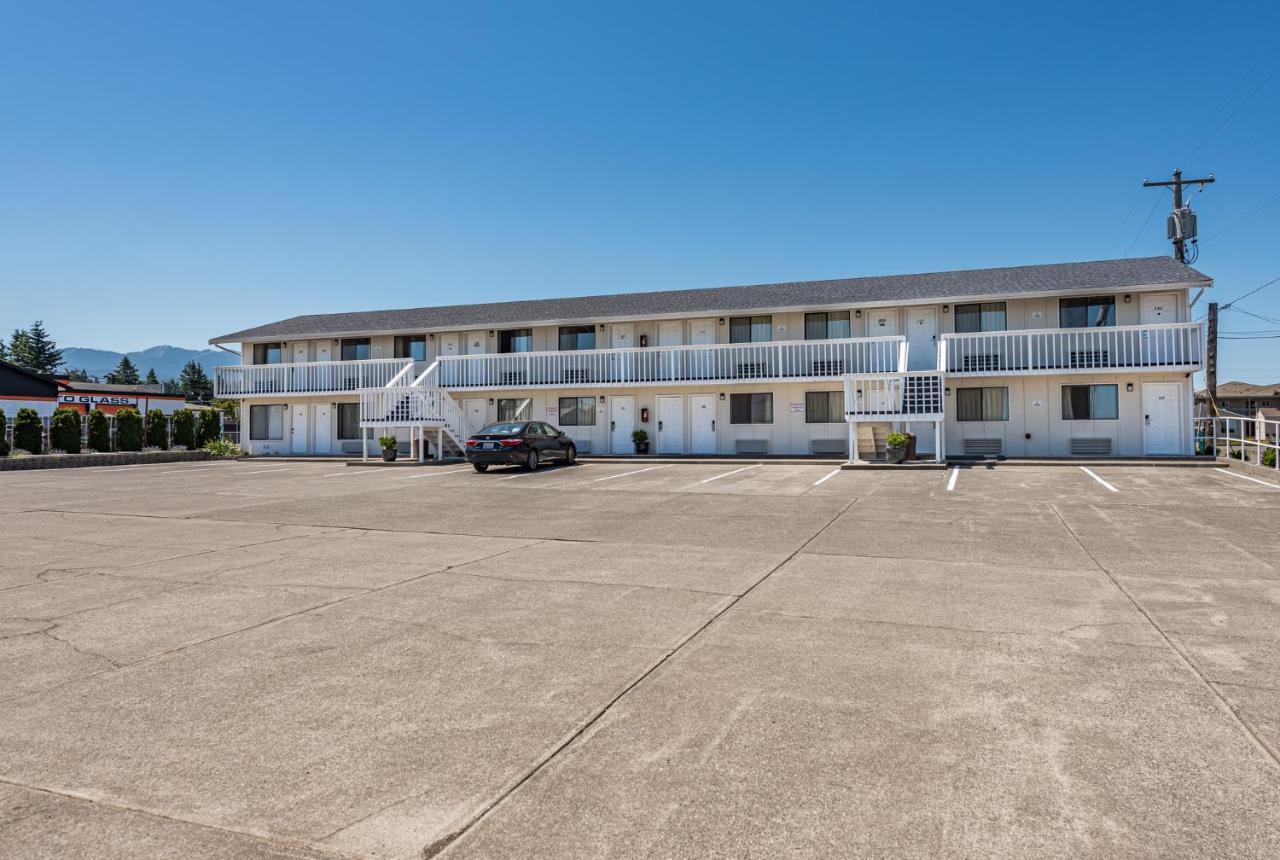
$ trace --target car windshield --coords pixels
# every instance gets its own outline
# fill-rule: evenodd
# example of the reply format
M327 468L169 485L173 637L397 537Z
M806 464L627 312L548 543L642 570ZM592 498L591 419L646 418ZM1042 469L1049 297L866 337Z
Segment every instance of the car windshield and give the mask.
M480 432L480 434L493 435L519 435L523 433L526 426L526 422L501 422L486 426Z

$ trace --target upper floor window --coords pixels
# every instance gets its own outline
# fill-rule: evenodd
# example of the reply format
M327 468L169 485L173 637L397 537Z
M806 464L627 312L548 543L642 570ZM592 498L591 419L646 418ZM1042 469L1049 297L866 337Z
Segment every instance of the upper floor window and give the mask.
M281 363L283 360L283 351L281 343L278 342L274 343L258 343L253 345L253 364L270 364Z
M499 352L506 353L531 352L533 348L533 335L531 327L518 329L503 330L499 332Z
M371 343L370 338L348 338L340 340L340 356L342 361L368 360L371 356Z
M1115 314L1115 296L1091 296L1093 297L1065 298L1059 300L1059 327L1064 328L1099 327L1116 325Z
M596 348L596 329L594 325L581 325L579 326L560 326L559 331L559 351L592 350Z
M768 342L772 339L772 317L767 315L735 317L730 318L730 343Z
M983 303L957 304L954 309L955 315L955 332L960 333L967 333L997 331L1005 331L1007 327L1007 311L1005 302L987 302Z
M826 312L806 313L804 319L804 336L806 340L845 338L851 337L851 329L850 314L847 310L838 312Z
M394 354L395 358L408 358L418 362L426 360L426 335L419 334L417 335L404 335L395 337Z

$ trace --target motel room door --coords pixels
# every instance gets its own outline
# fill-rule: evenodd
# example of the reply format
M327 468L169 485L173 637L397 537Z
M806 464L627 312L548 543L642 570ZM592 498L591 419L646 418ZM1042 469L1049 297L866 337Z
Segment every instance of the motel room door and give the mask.
M1144 418L1144 453L1148 455L1174 455L1183 453L1182 434L1183 415L1180 400L1181 384L1174 383L1143 383L1142 388L1142 398Z
M684 411L684 397L680 395L659 395L656 400L658 426L656 454L685 454Z
M333 433L331 411L331 404L316 404L315 409L314 453L318 455L326 455L331 453L331 440Z
M483 398L468 398L463 401L463 411L468 424L468 430L472 433L477 432L487 424L487 400Z
M689 397L691 440L691 452L695 454L713 454L717 452L716 422L717 394L697 394Z
M309 453L308 414L308 407L304 405L293 405L292 410L291 435L291 444L290 449L292 454L300 455Z
M631 435L635 427L635 396L626 396L610 396L609 401L609 413L611 432L611 453L616 455L634 453L634 446Z
M938 363L937 350L938 324L936 307L914 307L907 309L908 325L907 339L908 343L908 370L936 370Z

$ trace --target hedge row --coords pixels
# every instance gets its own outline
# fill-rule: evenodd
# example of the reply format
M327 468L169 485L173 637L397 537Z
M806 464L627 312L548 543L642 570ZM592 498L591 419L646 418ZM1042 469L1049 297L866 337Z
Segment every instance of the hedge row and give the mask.
M144 418L136 409L122 408L116 414L116 452L139 452L144 446L167 450L170 442L168 420L160 409L150 410ZM218 414L213 410L201 410L198 419L191 409L179 409L172 414L172 443L193 450L219 438L221 430ZM50 423L50 448L67 453L80 453L82 449L82 417L78 410L60 408L55 411ZM34 454L43 454L43 427L38 413L32 408L22 408L17 411L13 425L13 447ZM88 448L103 453L111 451L110 423L106 414L96 409L89 413L87 421ZM8 421L4 411L0 408L0 457L8 456L11 449L6 437Z

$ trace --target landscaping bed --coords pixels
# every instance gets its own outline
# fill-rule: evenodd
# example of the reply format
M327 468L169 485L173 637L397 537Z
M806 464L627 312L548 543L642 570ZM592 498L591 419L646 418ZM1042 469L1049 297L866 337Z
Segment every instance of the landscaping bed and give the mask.
M185 451L124 452L11 456L0 458L0 471L39 469L133 465L152 463L183 462L213 459L209 452L201 450Z

